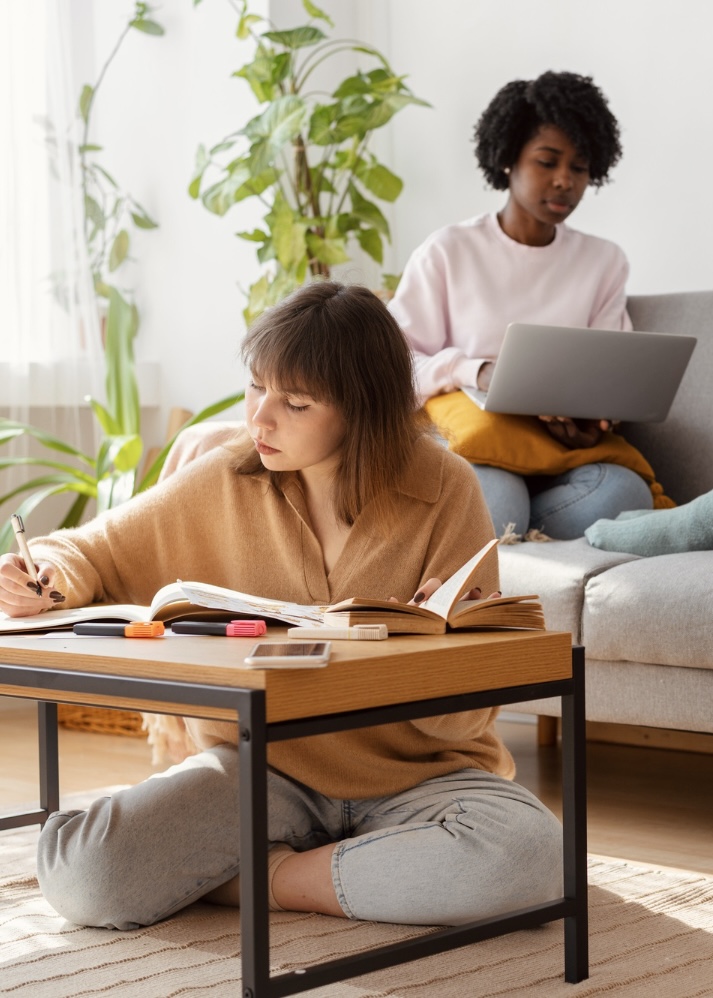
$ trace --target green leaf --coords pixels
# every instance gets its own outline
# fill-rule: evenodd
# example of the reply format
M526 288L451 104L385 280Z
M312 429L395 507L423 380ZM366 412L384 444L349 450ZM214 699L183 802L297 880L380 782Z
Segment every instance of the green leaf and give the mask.
M268 234L262 230L258 229L255 229L251 232L240 232L236 233L236 236L247 241L262 243L266 242L269 238Z
M428 103L409 94L400 92L390 94L373 104L366 116L366 126L369 131L381 127L389 121L395 114L406 106L414 104L429 107Z
M143 451L143 444L140 436L136 434L107 436L102 442L97 460L97 479L115 470L122 473L136 470Z
M84 201L86 217L92 222L97 229L103 229L105 225L106 220L100 204L90 195L86 193Z
M275 43L290 49L296 49L314 45L323 40L327 37L320 29L313 26L304 26L283 31L273 31L265 32L263 37L267 38Z
M349 262L350 258L345 248L343 239L325 239L314 233L308 233L306 237L306 241L311 257L329 265L334 265Z
M90 152L99 152L103 150L103 147L95 144L88 143L88 144L79 145L78 150L80 154L84 154Z
M353 183L349 187L349 194L351 202L352 214L384 235L389 237L389 227L385 218L377 206L363 197Z
M275 254L280 264L285 268L289 268L297 264L306 253L305 233L307 228L307 224L297 219L293 211L282 196L277 196L271 213L266 218L270 227Z
M162 26L160 26L157 22L142 18L137 18L129 22L129 26L134 28L144 33L154 36L162 36L165 32Z
M303 5L309 16L317 19L321 19L327 22L332 27L334 27L334 23L328 15L309 0L303 0Z
M147 215L145 213L131 212L131 216L136 226L142 229L154 229L159 226Z
M100 403L95 399L88 395L85 400L91 408L104 434L111 435L119 433L119 426L112 414Z
M116 472L104 478L97 483L97 511L101 513L108 509L115 508L130 499L134 493L135 477L135 471L122 473Z
M233 196L233 201L236 203L249 197L259 195L274 184L279 175L273 168L268 168L257 175L252 176L238 187Z
M395 201L401 193L403 186L402 180L381 164L375 163L371 165L357 168L356 173L357 177L371 193L384 200L391 202Z
M79 525L81 521L90 497L86 495L78 495L60 524L58 529L68 529Z
M44 467L52 468L61 473L62 480L76 479L91 485L95 479L93 475L72 466L60 462L29 457L25 458L12 457L0 459L0 469L4 470L11 467L23 466ZM21 487L22 490L28 488L31 483L25 482Z
M246 39L250 37L250 29L251 25L259 22L264 19L258 15L252 14L245 14L240 18L236 32L236 36L241 39Z
M52 475L39 476L25 482L8 493L0 497L0 505L5 503L25 492L35 493L46 486L50 485L63 491L73 491L87 494L90 498L96 494L96 484L94 479L87 483L68 474L57 473Z
M402 274L396 274L398 275L384 273L382 276L382 284L385 290L394 293L397 289L401 279Z
M94 94L94 88L86 83L82 89L79 101L79 111L82 121L86 124L88 119Z
M93 459L75 447L60 440L40 429L29 424L9 420L4 418L0 418L0 433L4 436L5 440L0 439L0 443L24 433L31 436L41 444L49 449L72 455L93 466Z
M197 149L195 166L191 181L188 188L188 193L192 198L197 199L200 194L200 188L204 172L210 162L210 157L206 151L205 146L201 144Z
M126 257L129 249L129 236L127 231L123 229L119 231L112 244L109 256L109 269L112 273L119 267Z
M275 52L262 46L253 60L234 72L233 76L240 76L249 83L253 93L261 104L274 99L279 95L279 84L289 76L292 65L292 54L288 52Z
M106 345L105 349L106 371L106 387L108 408L121 434L138 434L140 430L140 408L133 353L133 338L135 327L135 317L131 307L115 288L111 288L106 326Z
M307 107L302 99L293 95L287 95L272 102L262 114L254 118L245 126L244 133L251 141L258 142L263 139L269 145L271 154L275 155L286 143L291 142L299 133L307 116Z
M266 276L262 275L259 279L250 286L248 293L248 301L243 313L248 328L254 320L264 311L267 305L268 280Z
M361 248L379 264L383 263L383 247L381 235L374 228L360 229L357 234L357 238Z
M101 173L113 187L118 188L118 185L116 181L108 172L104 167L97 163L93 164L93 169Z

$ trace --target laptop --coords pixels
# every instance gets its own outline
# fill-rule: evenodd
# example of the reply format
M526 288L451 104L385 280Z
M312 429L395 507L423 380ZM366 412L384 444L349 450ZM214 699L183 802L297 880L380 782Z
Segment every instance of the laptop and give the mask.
M466 385L461 390L485 411L515 414L565 416L576 418L650 422L665 421L696 343L696 337L676 334L511 323L507 328L488 392Z

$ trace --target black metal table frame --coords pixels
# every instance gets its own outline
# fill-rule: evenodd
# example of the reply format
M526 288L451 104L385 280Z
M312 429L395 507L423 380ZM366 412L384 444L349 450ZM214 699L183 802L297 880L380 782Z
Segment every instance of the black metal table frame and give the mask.
M234 710L238 717L240 735L239 780L241 882L242 998L279 998L554 920L564 919L565 980L573 984L588 977L588 946L585 705L584 700L584 648L572 648L572 678L271 723L266 722L266 696L264 690L116 676L0 664L0 686L62 691L62 702L84 704L83 696L99 695L137 702L149 702ZM277 741L555 696L562 697L562 801L564 897L472 923L425 933L416 939L383 946L365 952L272 976L270 972L267 866L267 743ZM1 817L0 830L44 823L51 812L59 809L59 782L57 702L38 700L40 763L40 810Z

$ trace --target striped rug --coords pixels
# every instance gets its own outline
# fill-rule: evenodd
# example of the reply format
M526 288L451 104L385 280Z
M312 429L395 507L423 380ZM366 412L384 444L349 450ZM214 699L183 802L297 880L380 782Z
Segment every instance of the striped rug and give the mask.
M590 979L574 986L563 983L563 931L560 923L507 936L308 992L314 998L580 998L597 995L620 998L713 998L713 879L685 871L640 866L608 857L590 856ZM241 994L239 912L208 905L195 905L164 923L131 932L84 928L65 922L41 897L34 874L36 828L0 833L0 994L20 998L85 998L108 995L124 998L236 998ZM422 933L424 929L344 920L310 914L282 913L271 916L271 954L274 972L285 971Z

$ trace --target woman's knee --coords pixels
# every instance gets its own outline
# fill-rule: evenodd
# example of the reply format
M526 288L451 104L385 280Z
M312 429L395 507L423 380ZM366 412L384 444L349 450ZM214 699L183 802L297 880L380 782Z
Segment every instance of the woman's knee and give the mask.
M474 907L468 918L481 918L484 907L491 915L555 899L563 894L563 875L562 829L558 820L542 803L525 791L521 795L498 805L491 815L479 805L470 817L467 811L458 818L461 826L470 827L471 834L464 841L463 864L460 875Z
M132 890L129 856L118 856L111 834L111 798L102 798L88 811L56 812L47 821L39 838L37 859L38 881L43 894L55 910L68 920L83 925L125 929L134 928L146 923L131 896Z
M472 464L473 469L479 481L484 498L490 512L496 535L501 536L510 527L516 533L523 534L527 531L530 518L530 497L526 482L521 476L500 468L484 465Z

